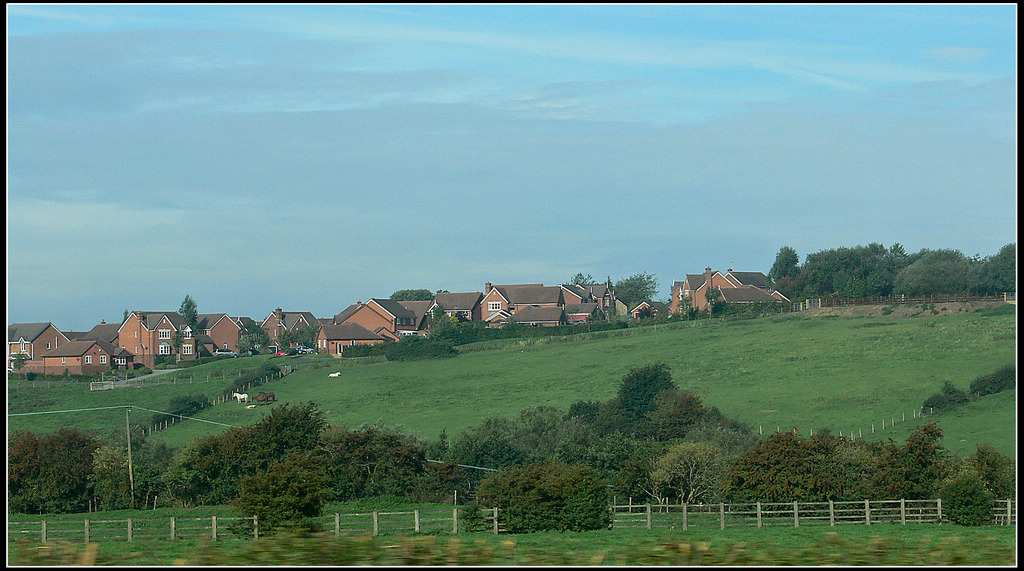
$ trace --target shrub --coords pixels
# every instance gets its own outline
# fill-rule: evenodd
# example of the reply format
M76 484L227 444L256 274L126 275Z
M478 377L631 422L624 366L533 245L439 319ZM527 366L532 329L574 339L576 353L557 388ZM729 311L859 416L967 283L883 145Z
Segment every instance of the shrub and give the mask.
M310 452L296 452L290 454L283 460L268 469L242 479L238 496L232 503L238 516L257 516L260 533L270 533L281 527L290 527L310 532L319 530L319 524L313 519L321 515L327 491L328 479L322 467L323 460Z
M607 487L592 469L583 465L570 466L552 461L510 469L488 476L481 484L477 500L484 505L498 507L504 515L506 528L511 534L537 531L581 531L607 528L610 522Z
M946 381L941 392L933 394L924 401L923 406L930 410L939 411L951 409L964 404L969 401L968 395L950 382Z
M993 496L985 487L982 480L974 470L968 468L962 470L955 476L945 482L941 489L940 494L943 504L943 510L947 518L954 523L971 526L985 525L990 522Z
M668 389L678 389L673 381L670 368L664 362L650 365L631 369L622 379L617 394L618 401L624 409L637 416L641 416L655 408L655 397L662 391Z
M1007 365L990 374L980 376L971 382L969 390L970 394L979 396L997 393L1006 390L1014 390L1016 383L1015 365Z

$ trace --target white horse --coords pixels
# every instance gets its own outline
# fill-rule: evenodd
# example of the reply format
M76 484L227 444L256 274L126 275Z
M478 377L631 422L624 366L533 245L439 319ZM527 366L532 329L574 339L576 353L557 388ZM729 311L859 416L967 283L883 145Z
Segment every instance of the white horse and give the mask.
M232 394L232 398L236 398L237 401L240 405L243 401L245 402L249 402L249 398L248 394L244 393L239 393L235 392Z

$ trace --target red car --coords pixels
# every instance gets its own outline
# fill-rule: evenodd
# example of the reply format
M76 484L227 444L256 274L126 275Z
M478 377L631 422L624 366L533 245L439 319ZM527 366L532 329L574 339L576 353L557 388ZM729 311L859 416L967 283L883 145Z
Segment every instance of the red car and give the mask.
M283 356L287 356L289 353L286 351L277 351L274 356L276 357Z

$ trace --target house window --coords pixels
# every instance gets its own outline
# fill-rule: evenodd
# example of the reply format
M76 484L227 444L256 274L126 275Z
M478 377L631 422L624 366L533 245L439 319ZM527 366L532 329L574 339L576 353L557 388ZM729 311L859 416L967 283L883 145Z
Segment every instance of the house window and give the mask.
M92 363L92 356L90 355L86 355L85 358L85 364L87 365L91 365Z
M47 342L46 347L48 350L51 349L51 343L49 342Z
M161 339L170 339L171 337L171 331L166 329L162 329L158 330L158 338Z
M105 355L101 355L100 358L100 363L103 364L107 364L107 356Z
M24 354L26 347L26 343L23 339L20 343L21 352L23 352Z
M118 365L126 365L126 358L122 357L116 357L114 362Z
M67 362L66 357L62 357L61 360L62 364L66 364Z
M135 338L138 339L139 337L139 331L137 330L135 330Z
M171 346L167 343L161 343L159 347L159 354L162 355L170 355L171 353Z
M186 344L182 346L183 354L187 355L191 355L193 352L193 346L190 344Z
M497 302L488 302L488 311L500 311L501 309L501 302L499 301Z

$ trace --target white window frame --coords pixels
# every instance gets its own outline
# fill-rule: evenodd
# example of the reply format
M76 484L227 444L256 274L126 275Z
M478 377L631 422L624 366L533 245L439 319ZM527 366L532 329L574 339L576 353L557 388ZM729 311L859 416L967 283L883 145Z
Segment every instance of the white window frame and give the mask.
M182 350L183 354L187 355L191 355L193 352L193 346L190 344L185 344L182 346Z
M103 364L107 364L107 356L105 355L101 355L100 358L100 363Z
M167 329L159 329L158 332L158 339L164 340L167 339L167 340L171 339L171 330Z
M171 350L172 348L170 344L166 343L161 343L158 350L160 355L168 355L172 354Z
M488 311L500 311L501 309L501 302L499 301L490 301L492 302L488 302Z
M91 365L92 363L92 355L85 355L85 364L87 365Z
M67 358L66 357L62 357L61 359L61 363L64 364L68 363L67 362Z

